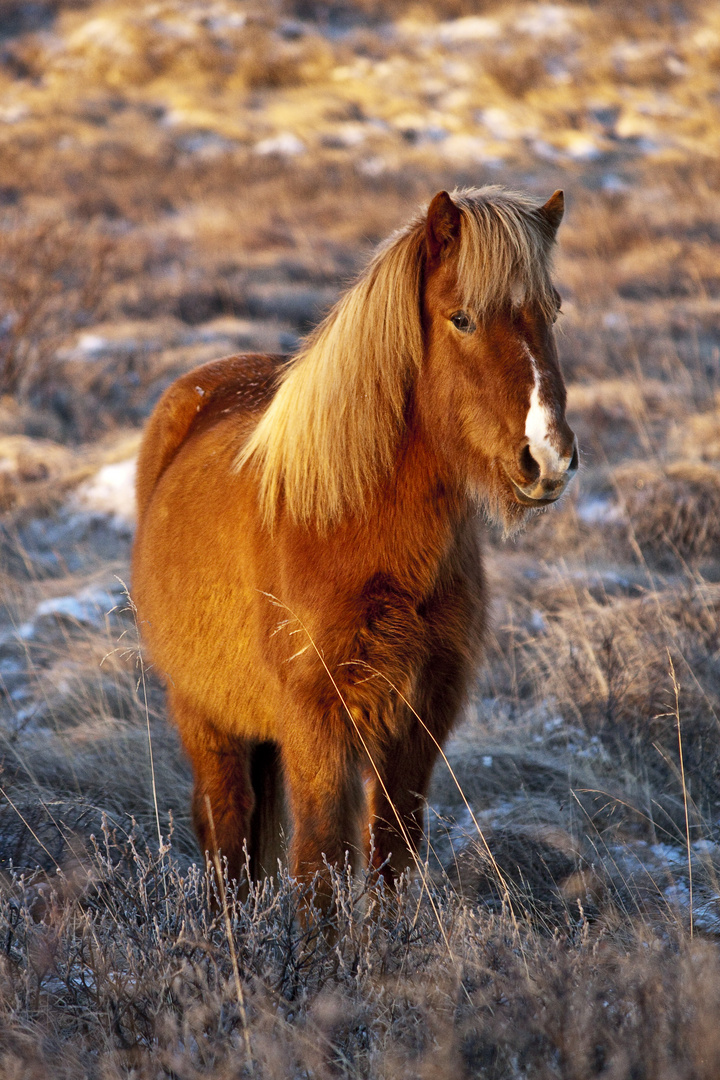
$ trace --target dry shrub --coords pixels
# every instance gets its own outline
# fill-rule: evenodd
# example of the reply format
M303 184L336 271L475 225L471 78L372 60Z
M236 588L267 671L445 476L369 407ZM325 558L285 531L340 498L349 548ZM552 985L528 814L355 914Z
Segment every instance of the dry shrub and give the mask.
M633 42L614 51L612 66L617 83L621 85L640 86L668 87L676 80L677 75L673 68L673 60L678 60L673 47L666 41L652 41L647 39L640 43Z
M279 41L273 28L257 27L246 39L237 61L241 79L249 89L254 89L312 84L326 78L330 74L335 61L329 45L317 35L302 36L298 41Z
M577 902L578 898L587 910L593 884L591 875L583 876L584 859L577 843L564 830L526 826L526 828L485 830L482 841L476 839L460 851L448 870L450 879L464 897L499 911L508 903L517 917L528 917L535 926L542 927L567 913L574 901L574 916L578 915Z
M544 633L518 635L516 662L522 669L526 691L550 702L566 720L599 737L608 746L618 776L625 770L629 801L654 821L658 808L683 831L682 786L679 772L677 722L671 663L679 684L679 715L683 735L687 784L702 817L720 802L720 757L717 734L720 711L720 655L716 649L720 634L720 589L716 585L689 583L685 586L650 592L635 598L594 599L586 593L569 597L548 616Z
M720 552L720 467L699 462L677 462L664 467L651 463L627 465L615 471L613 481L626 509L636 541L645 558L654 565L672 566L687 560L717 559Z
M519 54L516 48L504 50L496 49L483 58L483 68L492 78L499 88L511 98L522 99L529 92L533 92L543 87L548 80L548 71L542 57L538 56L536 48L531 48L527 51Z
M683 422L688 403L678 388L660 380L626 372L622 378L599 378L571 384L568 389L568 419L577 436L581 452L604 464L645 455L657 436L663 437L669 422Z
M720 393L715 394L715 407L709 412L686 416L676 426L670 437L670 448L679 457L711 462L720 462Z
M98 814L105 812L128 832L134 820L146 838L157 834L157 807L161 808L164 829L170 813L176 825L176 853L187 856L197 851L189 819L191 773L175 730L166 722L163 691L152 675L140 666L136 630L126 596L116 578L106 592L98 589L98 600L78 607L57 607L33 616L24 637L3 635L0 645L0 693L5 687L2 662L13 659L12 669L25 668L24 684L30 693L18 701L0 701L3 729L0 747L4 786L17 806L30 808L22 813L42 822L45 833L57 825L53 815L40 810L44 801L62 799L97 830ZM74 831L85 843L91 829L72 825L66 814L59 838ZM34 848L34 862L50 871L44 852ZM3 806L4 821L12 820L12 813ZM83 595L76 582L70 597Z
M598 1075L676 1080L715 1080L720 1064L716 1017L720 1001L720 962L715 948L669 929L661 937L628 923L621 941L601 927L594 931L578 910L576 923L552 935L530 934L506 914L489 915L438 891L424 896L404 885L395 896L375 889L372 877L351 884L344 874L334 875L334 912L301 923L302 890L286 876L252 889L244 904L227 883L228 918L238 955L239 987L233 974L223 916L207 902L218 895L213 879L193 868L183 874L166 849L157 854L103 826L84 876L61 873L45 883L10 876L0 899L0 929L5 947L0 974L4 1059L21 1076L86 1077L131 1075L146 1080L166 1073L181 1080L226 1080L251 1073L260 1079L406 1077L509 1078L520 1074L534 1080L556 1075L578 1080Z
M647 227L641 215L642 208L629 193L623 192L584 193L573 208L572 214L563 225L565 232L560 256L565 260L572 254L575 271L579 270L578 259L581 265L593 252L606 260L623 254L645 239L647 234Z
M75 853L73 843L88 845L90 833L97 833L100 814L107 814L117 828L128 833L135 822L139 834L149 842L157 841L154 795L162 809L160 828L167 833L170 814L174 827L177 858L197 858L197 846L189 817L191 789L190 772L174 731L169 728L165 720L151 722L153 758L155 769L154 787L150 766L148 732L141 716L128 723L99 711L107 703L101 700L93 720L82 722L77 716L69 730L55 734L50 726L46 727L41 749L29 750L27 734L6 746L2 753L6 790L27 821L29 817L53 851L55 858L64 866L68 853ZM2 858L14 858L14 866L24 868L41 867L50 873L54 866L15 820L15 828L3 833L8 842ZM15 812L3 806L2 819L5 827L13 824ZM59 818L50 804L60 802L64 808ZM18 849L23 840L24 859L19 859ZM51 846L47 836L56 837Z
M622 298L644 300L656 297L666 298L707 296L716 297L720 290L720 278L715 249L703 240L695 242L686 239L683 243L671 237L656 237L646 245L639 245L620 259L617 265L616 276L618 292Z
M489 12L498 5L496 0L485 0L480 4L475 0L282 0L281 7L284 12L294 17L318 22L322 25L344 26L382 24L391 19L398 19L408 14L428 22L440 19L450 19L477 13L479 7Z
M51 480L55 482L70 469L73 462L73 455L70 450L53 442L18 435L0 437L0 513L24 502L29 488L35 494L38 485Z
M3 247L0 256L0 307L3 317L0 327L0 393L24 395L47 376L56 351L72 330L91 321L100 309L104 289L107 285L112 244L109 238L96 229L88 228L79 231L64 221L52 220L36 224L21 223L3 236Z
M212 89L222 86L235 91L249 88L291 86L314 81L326 75L332 66L333 54L329 45L318 35L301 29L289 38L278 33L273 18L234 10L205 15L201 8L170 3L153 4L152 17L149 12L135 13L125 5L105 5L102 13L92 19L67 17L64 22L69 63L73 71L81 63L83 79L93 86L103 85L120 90L161 82ZM50 55L44 59L56 78L62 79L68 58L55 59ZM213 29L216 21L222 29Z

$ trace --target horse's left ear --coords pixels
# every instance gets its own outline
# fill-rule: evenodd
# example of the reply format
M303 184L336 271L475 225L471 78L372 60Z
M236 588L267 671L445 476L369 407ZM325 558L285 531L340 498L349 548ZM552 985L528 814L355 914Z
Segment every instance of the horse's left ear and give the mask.
M460 235L461 213L446 191L442 191L434 196L428 208L426 223L426 239L429 255L432 260L436 260L443 256Z
M540 212L546 220L552 229L553 233L557 231L563 217L564 211L564 194L562 190L556 190L547 202L540 208Z

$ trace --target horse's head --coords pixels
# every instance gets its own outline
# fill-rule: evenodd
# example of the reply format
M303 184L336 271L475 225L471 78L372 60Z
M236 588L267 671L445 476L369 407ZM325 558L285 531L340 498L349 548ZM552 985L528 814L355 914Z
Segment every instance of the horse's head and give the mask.
M419 404L438 449L458 480L464 481L508 527L519 524L529 508L541 508L559 499L578 467L577 441L565 418L566 393L557 355L553 327L561 301L549 278L549 254L563 213L563 194L558 191L539 209L521 197L490 191L451 196L441 191L430 203L425 226L425 264L423 304L425 378L419 381Z

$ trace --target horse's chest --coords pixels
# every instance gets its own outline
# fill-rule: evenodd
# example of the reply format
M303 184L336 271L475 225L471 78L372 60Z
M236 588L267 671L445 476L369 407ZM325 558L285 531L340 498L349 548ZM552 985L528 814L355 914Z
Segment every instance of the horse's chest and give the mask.
M422 664L427 653L429 627L423 612L423 597L415 596L390 575L378 573L366 582L355 601L352 634L352 647L357 659L375 667L388 678L407 682Z

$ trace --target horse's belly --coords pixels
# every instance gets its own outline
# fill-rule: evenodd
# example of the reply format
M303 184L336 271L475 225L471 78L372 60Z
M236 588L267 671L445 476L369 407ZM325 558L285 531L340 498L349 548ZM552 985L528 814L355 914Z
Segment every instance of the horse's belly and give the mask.
M254 577L254 556L250 539L252 528L242 522L242 506L229 505L222 485L217 482L223 465L212 461L214 475L206 472L194 456L181 454L160 479L138 533L134 550L132 592L143 638L149 648L152 662L174 692L187 699L223 730L251 738L270 739L275 735L279 688L276 675L261 644L265 635L258 623L258 589Z

